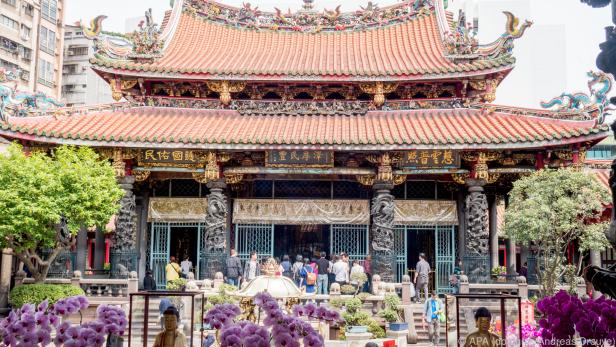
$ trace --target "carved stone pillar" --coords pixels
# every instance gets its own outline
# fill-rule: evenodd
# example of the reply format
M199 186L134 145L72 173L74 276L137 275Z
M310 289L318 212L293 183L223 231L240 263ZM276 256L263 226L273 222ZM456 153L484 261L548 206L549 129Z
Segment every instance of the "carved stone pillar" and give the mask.
M77 251L75 265L75 270L82 271L80 272L85 273L87 264L88 243L87 245L88 237L88 231L86 228L82 227L79 231L77 235L76 249Z
M497 218L497 209L498 197L494 196L494 199L491 200L489 204L489 236L491 267L492 268L499 266L499 250Z
M135 196L133 192L133 185L136 179L132 176L125 176L118 179L120 187L124 190L125 194L120 203L120 208L116 216L115 231L112 241L112 248L110 256L111 270L112 276L117 277L127 277L130 271L137 271L136 233L137 222L136 217L136 207Z
M201 271L200 278L208 278L213 279L216 272L222 272L224 269L224 263L226 255L226 236L227 232L226 223L228 212L228 208L227 199L224 193L226 185L223 179L207 182L207 186L210 190L210 194L207 196L208 208L205 220L205 249L203 251L202 263L200 267Z
M465 245L465 270L471 282L484 282L488 280L490 276L489 237L488 202L483 187L486 181L482 179L467 179L466 183L468 187L468 194L466 198L465 211L466 216Z
M374 192L374 196L372 200L371 213L372 221L370 238L371 242L373 273L380 275L381 279L386 282L393 282L394 276L394 196L389 193L394 185L390 182L378 181L373 186Z
M106 247L105 242L105 235L104 226L102 227L97 227L95 233L95 238L94 251L93 262L94 260L93 269L96 270L103 270L104 268Z

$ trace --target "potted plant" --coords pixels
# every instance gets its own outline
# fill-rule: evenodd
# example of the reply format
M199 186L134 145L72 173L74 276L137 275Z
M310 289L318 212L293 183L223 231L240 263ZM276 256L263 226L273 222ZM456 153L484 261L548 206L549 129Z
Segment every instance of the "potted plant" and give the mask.
M397 294L387 294L384 299L385 308L379 312L379 316L385 320L388 324L388 329L392 331L397 331L408 330L408 323L402 321L400 314L399 316L398 306L401 305L401 301Z
M492 268L491 272L492 278L496 278L497 282L506 282L506 278L507 270L505 266L497 266L493 268Z
M345 322L345 330L347 333L368 332L372 333L374 338L381 338L385 337L385 333L377 321L370 317L370 314L362 310L362 303L360 299L356 298L352 298L345 301L345 305L344 306L346 310L342 315Z

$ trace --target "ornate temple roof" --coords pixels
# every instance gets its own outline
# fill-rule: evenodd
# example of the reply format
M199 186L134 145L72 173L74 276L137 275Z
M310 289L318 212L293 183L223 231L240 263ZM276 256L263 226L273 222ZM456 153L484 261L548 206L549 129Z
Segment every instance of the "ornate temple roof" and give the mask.
M312 1L307 1L304 10L294 13L265 13L247 3L240 9L204 0L177 0L172 13L165 16L164 29L160 34L151 22L139 32L130 36L133 41L119 46L120 38L110 38L100 35L96 38L98 51L92 62L96 70L138 76L249 80L275 80L279 79L310 80L415 80L480 75L511 70L515 60L511 53L514 39L520 37L530 22L517 26L517 19L508 13L509 23L507 31L493 43L485 46L479 45L465 23L457 27L446 14L441 0L407 0L389 7L381 8L371 2L359 12L341 13L339 8L317 12L310 8ZM165 41L159 45L153 44L153 40Z
M516 114L510 111L496 111L484 108L421 109L413 110L369 111L363 114L337 115L305 114L243 114L236 110L141 106L99 111L84 114L11 118L0 126L0 135L12 138L31 140L38 142L99 146L223 149L311 148L345 150L372 150L440 148L459 149L507 149L549 147L588 141L595 142L607 137L609 129L607 125L597 125L595 120L566 120Z

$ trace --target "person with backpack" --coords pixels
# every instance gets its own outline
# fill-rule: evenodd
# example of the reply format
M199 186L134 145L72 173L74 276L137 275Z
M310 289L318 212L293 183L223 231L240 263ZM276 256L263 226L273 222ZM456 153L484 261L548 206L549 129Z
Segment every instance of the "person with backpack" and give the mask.
M304 264L300 272L300 275L302 279L302 285L305 289L305 293L315 293L316 289L317 276L312 266L310 266L308 258L305 258L303 264Z
M242 270L241 261L237 255L236 250L232 248L230 252L230 257L227 258L225 263L226 267L226 282L231 285L238 287L240 283Z
M289 255L284 255L283 258L283 260L280 265L281 265L283 272L282 270L282 275L288 278L292 278L293 277L292 272L292 265L290 261Z
M296 261L293 265L292 267L293 279L298 287L301 285L301 279L300 272L303 267L302 255L297 254L299 255L296 256Z

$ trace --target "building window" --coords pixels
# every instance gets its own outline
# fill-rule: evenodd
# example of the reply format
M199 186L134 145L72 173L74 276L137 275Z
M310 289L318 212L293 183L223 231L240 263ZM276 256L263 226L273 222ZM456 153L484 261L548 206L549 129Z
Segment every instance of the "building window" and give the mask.
M42 84L53 85L54 83L54 75L53 64L43 59L39 59L39 69L38 78L39 82L44 83Z
M6 16L2 15L1 17L0 15L0 24L11 29L19 31L19 26L18 22Z
M88 47L71 47L68 51L68 55L71 56L87 56L88 54Z
M55 40L56 42L55 32L46 28L41 26L40 29L40 36L39 40L40 44L40 49L50 54L54 54L55 50Z
M16 6L16 0L2 0L1 2L8 5L15 6Z
M0 48L5 50L11 53L16 53L18 52L19 44L9 39L0 36Z
M22 46L19 49L19 53L23 61L30 61L31 59L32 54L32 50L26 47Z
M0 59L0 67L1 67L9 71L19 70L19 66L10 62Z
M75 74L77 70L77 65L75 64L72 64L68 65L64 65L63 72L65 74Z
M22 24L21 27L21 38L24 40L29 40L31 35L31 29L28 27Z
M57 18L57 0L42 0L41 3L41 14L43 18L53 22L55 23Z
M24 10L25 14L32 17L34 14L34 9L33 5L29 4L24 4Z

